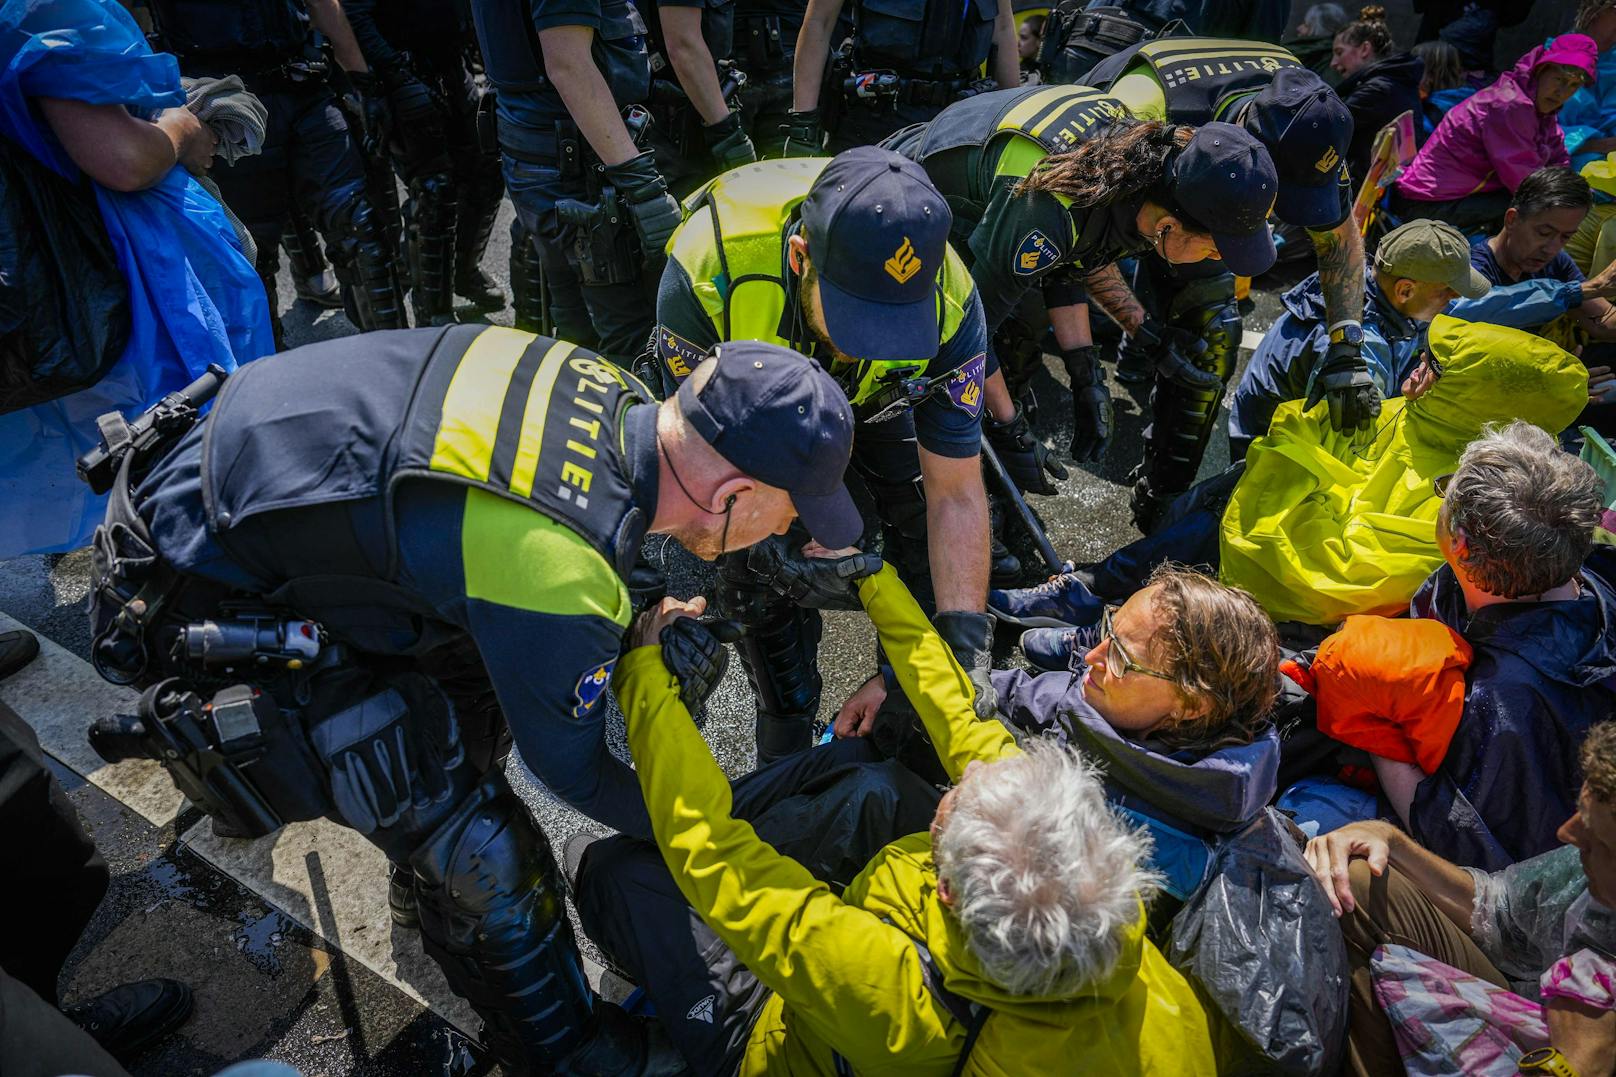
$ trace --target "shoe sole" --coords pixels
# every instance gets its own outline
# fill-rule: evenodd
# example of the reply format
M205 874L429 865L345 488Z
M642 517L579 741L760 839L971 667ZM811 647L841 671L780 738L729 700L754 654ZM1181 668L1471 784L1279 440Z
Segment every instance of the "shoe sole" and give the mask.
M988 602L987 611L1000 621L1026 628L1070 628L1077 627L1071 623L1048 617L1033 615L1018 617L1003 611Z

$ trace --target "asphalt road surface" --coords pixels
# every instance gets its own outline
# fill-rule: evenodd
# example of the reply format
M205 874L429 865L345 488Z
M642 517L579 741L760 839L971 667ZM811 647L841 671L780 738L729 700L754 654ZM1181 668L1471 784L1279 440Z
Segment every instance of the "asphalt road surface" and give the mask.
M38 727L63 781L115 873L111 891L70 963L63 996L69 1002L127 980L164 974L196 986L197 1012L180 1032L134 1061L136 1077L210 1074L233 1060L264 1057L286 1061L307 1076L486 1073L463 1032L477 1030L420 956L417 939L387 921L379 862L333 832L298 828L255 843L212 840L198 812L163 800L164 782L126 780L131 764L108 769L85 757L80 731L114 706L85 659L86 550L71 554L0 561L0 626L8 615L50 640L48 660L0 685L0 700ZM1116 384L1117 430L1107 461L1073 470L1058 496L1032 499L1061 555L1077 561L1095 560L1133 538L1123 479L1139 455L1143 397ZM861 614L828 613L821 658L826 686L820 719L828 721L844 698L872 671L873 636ZM751 768L753 708L738 662L712 697L705 733L721 766L733 777ZM513 759L510 774L557 851L578 829L601 829L552 798ZM286 301L294 292L283 270L280 290L290 344L349 336L354 330L340 313ZM1037 381L1043 437L1064 456L1072 425L1064 379L1054 361ZM668 569L673 594L699 594L710 577L705 567L673 544L653 538L649 553ZM484 265L508 287L508 203ZM1246 324L1248 341L1267 327L1277 308L1271 293L1259 291ZM1221 468L1227 452L1220 425L1202 474ZM610 713L616 749L622 751L621 718ZM509 325L509 309L487 319Z

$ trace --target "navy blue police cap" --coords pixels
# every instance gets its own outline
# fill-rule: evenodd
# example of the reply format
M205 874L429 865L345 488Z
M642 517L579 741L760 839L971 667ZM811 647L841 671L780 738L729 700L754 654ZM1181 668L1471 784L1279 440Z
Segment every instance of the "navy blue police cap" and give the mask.
M785 347L759 341L722 342L711 352L716 366L698 395L692 378L685 378L677 393L684 418L701 438L744 474L790 493L796 512L813 538L828 549L852 546L863 532L862 519L842 480L853 446L853 413L844 391L817 362Z
M1353 117L1336 92L1315 73L1304 68L1283 68L1253 98L1243 117L1244 127L1268 148L1278 170L1280 189L1275 215L1290 225L1314 228L1335 226L1344 218L1345 207L1341 188L1345 180L1346 158L1354 131Z
M1279 187L1274 165L1263 145L1239 126L1214 121L1198 128L1187 146L1175 156L1172 166L1171 189L1173 201L1193 225L1211 234L1224 265L1236 275L1252 277L1266 272L1278 258L1267 221Z
M858 146L834 157L813 184L800 210L811 261L818 276L826 330L836 351L859 360L904 361L932 358L938 350L940 308L935 285L945 257L952 216L947 203L918 164L901 155L877 146Z

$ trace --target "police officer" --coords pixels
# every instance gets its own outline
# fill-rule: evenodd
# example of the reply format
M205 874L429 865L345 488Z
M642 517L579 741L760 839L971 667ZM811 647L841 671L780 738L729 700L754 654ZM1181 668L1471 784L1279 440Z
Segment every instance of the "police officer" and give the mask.
M740 92L742 121L760 156L782 156L792 105L793 62L796 40L803 22L807 0L736 0L734 33L731 58L747 76Z
M667 1045L585 987L551 848L502 774L510 736L540 780L578 810L620 831L649 837L650 824L634 773L605 747L604 698L633 605L625 580L648 531L669 535L708 560L784 531L798 515L809 533L831 548L853 542L862 524L842 481L854 429L846 397L817 363L777 346L748 342L722 346L674 400L657 405L634 377L576 345L505 328L468 325L363 336L302 347L232 376L210 414L175 442L142 479L131 455L101 531L92 618L97 666L120 681L150 687L135 738L177 730L187 748L166 760L183 787L200 753L213 765L197 803L235 833L262 834L283 822L325 815L362 833L395 864L394 918L418 923L426 950L485 1021L485 1040L511 1073L654 1074L681 1072ZM693 711L723 671L724 650L707 628L693 621L661 638Z
M1088 74L1099 62L1138 42L1166 35L1236 38L1264 41L1278 40L1284 32L1290 5L1283 0L1230 3L1225 0L1062 0L1050 11L1039 59L1040 69L1047 83L1088 83Z
M962 3L929 3L924 0L886 0L878 5L855 0L852 55L846 64L831 64L832 35L845 0L809 0L797 41L794 62L794 99L785 150L788 155L814 155L821 152L824 128L829 127L831 152L880 141L904 125L929 120L948 104L971 91L980 78L980 67L992 57L992 78L1001 89L1020 85L1017 31L1010 0L966 0Z
M934 595L938 630L950 641L986 706L991 622L983 610L989 565L988 514L979 460L980 416L985 403L1005 419L1014 411L1002 379L987 357L980 302L965 268L948 246L949 207L913 162L876 147L861 147L834 158L764 162L725 174L690 199L691 213L671 242L657 307L655 350L671 380L682 380L720 341L753 339L777 342L820 356L845 389L859 422L854 458L884 526L883 556L929 598ZM739 647L759 696L758 745L760 759L773 759L807 746L821 691L816 659L820 627L818 611L780 602L740 557L720 565L725 610L754 627Z
M946 108L935 120L892 136L887 145L921 163L954 210L954 238L959 249L969 252L988 327L1014 396L1021 396L1032 370L1041 362L1044 328L1050 325L1072 383L1074 419L1071 453L1079 463L1101 459L1111 432L1111 403L1089 329L1083 279L1125 257L1156 249L1171 262L1192 262L1215 254L1249 272L1268 268L1275 256L1265 219L1278 184L1266 150L1245 132L1222 123L1198 131L1130 120L1118 101L1088 87L1036 86L979 95ZM1170 340L1164 343L1177 379L1195 381L1199 374ZM990 421L989 437L1005 437L1010 432ZM1014 422L1024 429L1026 422L1019 405Z
M471 31L458 5L430 0L348 0L347 13L370 70L354 79L368 101L385 102L385 110L377 113L382 139L410 194L403 213L407 225L412 307L416 326L447 324L453 317L453 295L458 293L480 312L502 309L505 294L480 267L504 190L496 142L479 138L478 119L483 96L465 59Z
M681 215L651 151L638 144L629 124L643 137L650 80L645 24L631 0L471 0L487 77L497 92L497 126L508 191L517 213L522 237L531 237L538 265L524 265L513 255L513 279L543 277L541 286L519 285L524 325L535 307L563 338L598 345L602 352L625 365L641 351L653 325L656 278L667 242Z
M677 196L683 196L717 173L758 159L756 150L742 122L737 91L745 76L737 77L735 65L727 59L733 47L736 0L659 0L648 19L652 77L650 101L652 139L659 167Z
M1307 230L1316 252L1332 342L1310 379L1309 402L1328 396L1344 430L1367 431L1379 412L1380 396L1360 354L1365 275L1362 238L1351 215L1352 192L1344 161L1353 131L1350 112L1329 87L1283 48L1259 42L1204 38L1167 38L1130 47L1093 69L1089 80L1123 103L1136 117L1199 125L1218 119L1241 126L1268 148L1281 183L1273 214L1281 221ZM1156 373L1153 424L1147 429L1145 459L1135 474L1133 505L1135 523L1148 532L1167 503L1192 484L1217 415L1223 389L1179 391ZM1141 276L1156 294L1151 306L1167 324L1193 332L1205 342L1196 364L1226 384L1235 366L1242 329L1235 297L1235 275L1211 264L1175 272L1154 259L1143 260ZM1090 296L1130 334L1145 321L1146 311L1116 273L1098 287L1091 281ZM1155 343L1145 340L1134 351L1150 353Z
M368 69L337 0L306 0L306 10L294 0L246 0L221 5L200 0L149 0L164 47L178 56L183 74L191 77L238 75L269 111L262 153L216 166L211 174L232 211L248 228L258 248L258 269L275 310L278 246L293 203L307 208L325 239L327 251L342 286L344 304L351 321L362 329L398 328L407 324L386 223L367 191L364 163L355 138L325 78L325 61L311 39L309 24L329 39L338 61L345 71L362 74Z

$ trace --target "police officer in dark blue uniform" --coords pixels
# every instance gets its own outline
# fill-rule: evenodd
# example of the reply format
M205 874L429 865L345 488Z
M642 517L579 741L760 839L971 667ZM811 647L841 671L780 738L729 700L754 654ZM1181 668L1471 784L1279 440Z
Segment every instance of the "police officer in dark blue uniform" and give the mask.
M91 610L94 661L106 677L146 689L135 724L98 725L91 738L108 758L159 757L194 802L231 833L258 837L287 822L324 816L360 832L394 864L394 920L418 926L426 951L484 1020L484 1040L510 1073L656 1075L684 1069L659 1033L592 995L582 975L550 846L502 775L511 738L546 787L597 822L644 837L651 826L634 772L605 747L604 696L635 606L627 578L648 532L668 534L708 560L786 531L795 517L826 547L849 546L862 523L842 480L854 438L851 409L834 380L813 361L773 344L727 343L660 406L633 376L574 344L494 326L464 326L362 335L296 349L231 376L208 416L164 445L124 455L97 543ZM659 636L692 713L723 672L725 651L709 627L685 618Z
M403 209L407 227L412 309L417 327L452 321L453 295L458 293L480 312L502 309L504 293L480 267L504 190L498 151L490 125L487 139L479 139L478 121L483 95L465 61L472 30L459 4L425 0L348 0L346 10L370 71L355 78L368 101L385 102L385 109L374 111L394 163L408 186L409 200Z
M191 77L238 75L269 111L262 153L215 167L211 174L229 207L250 231L258 249L258 269L275 310L275 275L282 232L293 204L306 208L323 236L339 280L349 319L364 330L403 327L406 323L387 223L367 190L365 168L357 142L326 79L326 62L311 37L310 24L328 38L344 71L362 74L368 69L339 4L329 0L255 0L221 3L211 0L149 0L163 47L178 56L182 72Z
M1017 31L1010 0L966 0L962 3L929 3L925 0L887 0L879 5L854 0L852 54L845 62L832 63L833 32L846 0L809 0L796 44L794 63L794 103L788 126L785 151L788 156L819 156L824 131L829 128L831 154L859 145L878 143L903 126L926 121L982 83L981 67L991 59L990 79L1003 89L1020 85Z
M658 0L647 16L652 81L649 108L653 122L651 130L658 165L677 197L682 197L714 175L757 160L757 152L742 122L738 86L745 81L731 60L737 0Z
M560 337L596 346L609 357L626 364L644 348L654 320L656 286L666 241L680 221L680 211L650 149L641 148L651 78L644 21L630 0L473 0L472 9L487 76L497 92L497 125L507 188L537 264L513 243L513 286L519 295L518 324L546 321ZM546 309L533 315L523 308L542 302Z
M779 157L782 153L792 105L793 64L796 40L803 22L806 0L735 0L735 22L731 58L747 77L740 91L742 121L760 157Z

